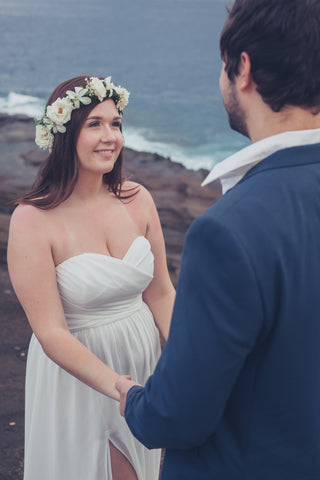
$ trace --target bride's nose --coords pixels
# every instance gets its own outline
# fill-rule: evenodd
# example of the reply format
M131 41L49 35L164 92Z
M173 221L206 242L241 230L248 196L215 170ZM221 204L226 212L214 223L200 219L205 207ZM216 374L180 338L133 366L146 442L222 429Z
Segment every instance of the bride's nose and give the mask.
M114 133L110 127L110 126L107 125L103 127L103 130L101 134L101 141L108 142L115 141L116 137Z

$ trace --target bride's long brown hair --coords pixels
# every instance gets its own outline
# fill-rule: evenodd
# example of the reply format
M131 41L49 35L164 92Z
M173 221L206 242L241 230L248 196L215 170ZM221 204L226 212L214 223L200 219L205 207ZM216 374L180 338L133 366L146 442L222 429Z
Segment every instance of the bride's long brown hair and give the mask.
M73 111L70 120L66 125L66 133L55 133L52 150L40 169L37 177L30 191L15 202L17 204L21 203L30 204L42 209L50 209L56 207L70 196L76 183L78 176L78 163L76 151L77 140L81 129L90 112L101 102L97 99L92 101L89 105L81 105L81 107ZM122 176L123 148L121 151L115 163L113 170L103 175L103 181L108 187L109 191L113 192L118 198L123 199L131 198L137 191L137 188L130 189L126 195L122 193L122 188L123 180ZM86 84L85 80L89 75L75 77L60 84L53 92L48 100L47 105L51 105L56 99L65 97L68 90L74 90L76 86L82 86Z

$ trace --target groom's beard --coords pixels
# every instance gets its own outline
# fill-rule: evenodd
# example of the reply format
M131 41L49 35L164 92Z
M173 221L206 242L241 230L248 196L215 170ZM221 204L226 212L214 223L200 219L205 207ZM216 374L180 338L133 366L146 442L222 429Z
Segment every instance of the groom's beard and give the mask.
M225 96L223 99L224 105L228 115L229 123L230 127L234 130L247 137L249 137L249 135L246 121L246 117L245 113L241 107L240 107L238 99L236 90L234 84L230 82L228 90Z

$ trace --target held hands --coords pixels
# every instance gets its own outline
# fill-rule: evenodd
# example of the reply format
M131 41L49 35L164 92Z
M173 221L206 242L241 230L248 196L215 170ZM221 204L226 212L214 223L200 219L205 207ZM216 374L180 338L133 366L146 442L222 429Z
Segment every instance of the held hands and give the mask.
M120 403L119 410L121 415L124 416L124 414L126 402L127 393L130 389L132 387L136 385L140 385L136 382L132 381L130 376L126 375L120 375L115 385L115 386L118 391L120 395Z

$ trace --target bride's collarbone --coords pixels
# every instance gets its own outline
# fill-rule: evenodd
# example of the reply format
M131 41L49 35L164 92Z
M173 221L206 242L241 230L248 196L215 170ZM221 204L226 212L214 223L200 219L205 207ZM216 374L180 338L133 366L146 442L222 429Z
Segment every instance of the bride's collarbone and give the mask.
M147 228L146 223L143 218L131 215L127 208L123 207L118 208L96 209L90 211L72 208L61 209L55 212L51 217L52 252L55 265L58 265L70 257L84 253L95 253L112 256L120 258L124 256L135 239L140 236L145 236Z

